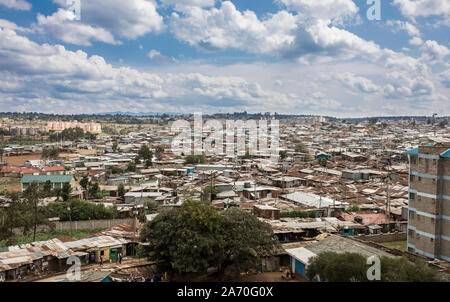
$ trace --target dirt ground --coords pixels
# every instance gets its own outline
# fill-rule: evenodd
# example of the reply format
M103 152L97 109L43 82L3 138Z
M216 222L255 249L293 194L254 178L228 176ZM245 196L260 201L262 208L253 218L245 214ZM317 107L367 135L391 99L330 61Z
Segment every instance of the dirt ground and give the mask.
M21 189L20 178L14 178L4 177L0 177L0 192L3 192L6 185L6 191L11 193L16 192L21 192Z
M262 273L250 272L246 275L236 274L225 276L219 277L214 274L208 276L191 274L183 276L172 277L175 282L234 282L310 282L306 279L301 277L297 274L294 279L287 279L282 276L286 276L287 268L282 272L278 271L274 272L266 272Z
M3 156L3 161L7 163L8 165L13 166L19 166L17 167L23 166L26 161L29 160L37 160L41 159L41 154L31 154L29 155L9 156Z
M41 154L39 153L36 153L32 154L25 155L11 156L3 156L3 161L7 163L7 164L11 166L15 166L19 167L24 165L27 160L37 160L41 159ZM73 153L60 153L59 157L61 158L65 158L76 157L76 154L87 155L95 155L97 151L97 150L93 149L93 150L80 149Z
M254 274L246 276L240 276L242 277L235 281L238 282L308 282L308 280L301 278L298 276L294 279L287 280L287 279L282 278L282 273L278 272L267 272L265 273Z

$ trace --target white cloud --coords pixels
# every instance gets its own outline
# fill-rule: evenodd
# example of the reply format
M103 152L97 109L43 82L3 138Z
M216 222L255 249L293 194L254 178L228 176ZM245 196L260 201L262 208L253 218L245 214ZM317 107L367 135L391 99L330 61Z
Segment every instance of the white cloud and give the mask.
M198 73L167 73L163 75L143 72L127 67L116 68L106 62L102 57L94 55L89 57L84 51L71 52L59 45L38 44L25 37L18 35L13 30L0 28L0 69L11 75L0 88L3 92L0 98L0 106L9 110L18 110L23 107L39 109L48 112L81 112L125 110L129 112L131 108L136 111L184 111L192 110L192 106L204 109L221 107L254 108L288 108L296 100L294 96L264 89L257 83L248 81L240 77L220 77L208 76ZM24 80L26 89L19 92L13 92ZM91 106L94 99L96 106Z
M432 96L435 89L435 86L432 81L424 77L418 76L412 76L406 73L397 71L393 71L388 74L387 77L389 84L387 84L384 90L386 98L405 98L428 96Z
M0 5L6 6L8 8L19 10L29 11L31 9L32 5L28 2L24 0L0 0Z
M371 80L361 76L358 76L352 73L343 73L335 74L334 77L342 84L353 89L366 93L372 93L380 91L380 87L374 84Z
M447 69L447 70L443 72L439 75L441 83L447 88L450 88L450 69Z
M406 21L402 21L396 20L397 21L388 20L387 23L387 25L394 27L394 32L401 30L405 31L412 37L419 37L421 36L421 32L420 31L417 27L410 23Z
M409 43L412 45L421 45L423 44L423 40L419 37L415 37L411 39L410 38Z
M135 39L151 32L158 33L164 29L163 17L157 11L157 3L151 0L97 0L93 1L81 1L81 22L85 24L90 25L96 28L102 28L117 35L122 38L129 39ZM52 0L63 8L67 8L67 4L65 0Z
M450 54L450 51L446 46L442 45L435 41L429 40L423 44L421 48L422 54L421 58L431 63L435 63L442 62L443 59Z
M25 32L29 32L30 30L26 28L21 27L16 25L15 23L8 20L2 19L0 19L0 28L4 28L9 29L16 31Z
M346 19L355 17L359 10L358 8L352 0L323 0L319 1L315 0L276 0L280 3L284 4L288 10L294 11L300 15L304 19L320 19L325 20L332 21L337 24L343 23Z
M293 42L294 38L292 31L297 27L294 16L282 10L276 14L271 16L266 20L260 21L254 12L250 11L246 11L242 13L236 9L233 3L226 1L222 3L220 8L203 9L198 7L189 7L183 14L173 13L171 17L171 28L177 38L187 42L191 45L198 46L210 50L219 50L229 48L237 48L246 50L250 52L265 53L271 53L284 46L288 45Z
M81 23L80 21L76 21L76 17L72 11L61 9L57 9L59 10L50 16L44 16L38 13L37 20L37 24L34 25L34 29L38 31L38 32L50 34L56 38L64 42L74 44L86 46L91 46L93 41L97 41L112 44L119 44L119 42L115 40L112 34L108 31L99 27L95 27Z
M439 16L445 16L450 14L450 2L447 0L394 0L392 4L398 6L402 14L407 17L414 19L416 17Z
M373 42L364 40L351 32L332 26L332 19L354 15L358 10L352 1L348 0L321 2L302 0L291 1L283 0L292 10L306 8L302 11L320 12L322 8L328 8L316 16L312 14L293 14L284 10L279 11L275 14L270 14L261 20L251 11L240 12L235 8L234 4L228 1L223 1L220 8L203 9L198 7L189 8L181 14L173 13L171 17L171 29L177 38L192 45L209 50L221 50L229 48L235 48L254 53L265 54L299 60L305 63L316 60L344 58L349 59L360 56L373 55L380 52L380 48ZM332 5L329 8L326 4Z
M164 5L169 6L173 6L175 10L179 11L183 11L188 8L191 7L201 7L201 8L214 6L215 2L215 0L185 0L181 1L177 0L160 0L160 2Z
M149 51L147 55L148 58L155 62L161 63L168 62L173 62L177 61L173 58L170 58L164 55L160 52L160 51L153 49Z

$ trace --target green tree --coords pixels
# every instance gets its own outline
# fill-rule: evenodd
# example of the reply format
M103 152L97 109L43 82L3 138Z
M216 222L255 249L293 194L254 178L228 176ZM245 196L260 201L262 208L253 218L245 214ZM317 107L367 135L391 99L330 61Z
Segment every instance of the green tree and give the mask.
M119 174L121 173L121 169L119 167L115 166L111 166L110 168L111 174Z
M287 152L285 151L280 151L279 154L280 157L283 161L287 156Z
M118 186L118 196L119 196L123 199L125 195L126 192L124 184L120 183Z
M164 148L163 148L159 146L155 149L155 155L159 162L161 160L164 153Z
M43 188L42 193L44 197L48 197L52 195L52 184L50 180L47 180L44 185Z
M260 221L254 216L236 208L229 209L221 214L208 204L198 201L186 200L181 207L161 212L151 221L145 224L141 232L141 241L147 244L141 247L139 254L157 262L161 269L176 271L181 273L188 272L204 272L211 267L217 267L221 273L229 266L239 269L245 269L251 267L261 257L272 256L279 247L279 243L274 237L271 226Z
M115 206L106 208L103 203L95 203L84 201L77 199L72 199L67 202L52 203L47 207L51 217L59 217L61 221L82 221L96 219L114 219L117 215L117 207Z
M307 148L305 144L303 143L299 143L295 145L295 152L298 152L303 153L307 152Z
M146 215L147 214L153 214L157 212L157 205L155 201L153 200L146 200L144 203L144 207Z
M152 164L152 160L149 160L149 159L145 161L145 167L147 168L151 166L152 166L153 162Z
M64 183L62 190L61 196L65 202L69 200L71 192L72 192L72 188L70 184L71 183Z
M100 193L100 188L98 183L96 182L91 182L89 186L89 196L92 197L96 198L99 197Z
M381 281L388 282L435 282L440 281L440 277L436 270L427 265L424 261L418 260L413 263L404 258L395 258L381 257Z
M185 156L185 164L201 164L207 162L205 154L199 155L194 155L193 153L190 155Z
M367 282L367 272L370 266L366 263L367 259L363 255L355 253L344 253L324 252L310 259L306 273L309 279L314 278L318 274L322 280L330 282ZM440 277L438 272L427 265L423 262L419 261L413 263L403 258L395 258L381 257L381 281L388 282L432 282L439 281Z
M310 154L305 154L303 160L306 162L308 162L312 160L312 158Z
M186 200L181 207L176 208L162 212L151 221L145 224L141 232L141 241L148 244L142 247L138 254L148 257L151 260L156 262L161 269L179 272L204 272L211 267L219 267L223 260L223 253L224 243L221 229L223 217L219 215L217 211L208 204L190 200Z
M117 152L118 149L118 145L117 141L114 141L112 147L113 152Z
M315 218L316 216L316 212L314 211L306 211L296 210L292 210L290 211L286 211L280 212L280 217L285 218L285 217L296 218Z
M153 152L151 151L147 145L142 145L137 155L145 161L149 160L151 161L153 156Z
M42 224L52 226L52 223L47 220L43 208L40 209L38 205L39 199L41 197L41 193L39 191L39 187L38 183L32 182L27 188L23 194L24 200L20 203L19 208L20 206L19 216L22 220L22 225L24 228L24 233L25 235L32 226L33 230L33 242L36 238L37 226Z
M87 189L89 185L89 178L87 176L83 176L81 180L80 179L80 184L83 189L87 190Z
M128 166L127 167L127 171L130 172L136 172L137 170L136 163L132 162L129 162Z
M47 148L43 149L41 156L42 159L57 159L59 155L59 150L55 148Z
M328 162L326 158L319 158L318 161L319 165L321 165L321 166L326 168L328 163Z
M234 207L231 207L222 213L223 218L222 228L225 244L224 252L225 258L221 266L222 270L232 265L240 271L245 270L255 265L256 261L262 257L268 257L273 256L280 247L278 240L274 236L272 228L269 224L261 221L255 216Z
M347 207L346 212L359 212L360 210L360 208L356 205L349 205L351 206Z

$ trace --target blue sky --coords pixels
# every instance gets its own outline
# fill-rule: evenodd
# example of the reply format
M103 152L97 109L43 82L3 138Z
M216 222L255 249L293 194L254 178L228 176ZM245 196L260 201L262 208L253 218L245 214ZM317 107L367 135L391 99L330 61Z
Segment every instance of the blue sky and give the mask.
M209 0L80 0L80 21L66 0L0 0L0 111L33 111L55 113L90 113L120 111L143 112L231 112L240 111L330 115L341 117L384 115L429 115L435 112L450 114L449 28L450 0L381 0L381 20L368 20L366 11L374 5L364 0L254 0L219 1Z

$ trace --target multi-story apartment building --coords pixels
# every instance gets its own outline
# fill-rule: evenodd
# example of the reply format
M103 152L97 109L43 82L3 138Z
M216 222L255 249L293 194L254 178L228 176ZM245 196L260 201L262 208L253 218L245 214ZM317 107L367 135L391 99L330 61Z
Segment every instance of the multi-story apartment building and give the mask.
M430 257L450 261L450 143L435 143L407 151L409 158L410 169L409 174L409 211L407 245L409 251L415 252Z

